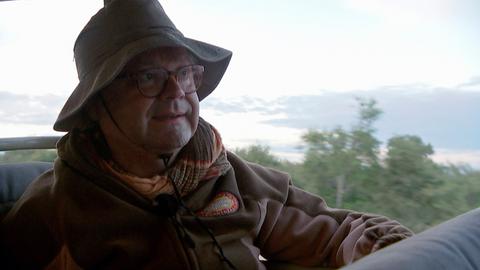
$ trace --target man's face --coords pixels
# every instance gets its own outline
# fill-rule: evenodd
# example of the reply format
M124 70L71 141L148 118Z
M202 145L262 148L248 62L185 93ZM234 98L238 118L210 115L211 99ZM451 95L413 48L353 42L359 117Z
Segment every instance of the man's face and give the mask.
M114 80L102 93L107 107L118 126L131 143L142 147L153 154L161 154L172 153L185 145L195 133L199 118L199 101L196 92L187 95L177 83L174 77L170 76L159 96L149 98L142 95L138 90L135 80L123 79ZM131 74L145 69L162 68L170 71L174 71L181 67L193 64L186 50L179 48L159 48L138 55L125 66L124 73ZM104 128L106 120L112 122L108 114L102 114L100 121L100 125L110 144L109 136L118 136L118 134L109 134L115 131Z

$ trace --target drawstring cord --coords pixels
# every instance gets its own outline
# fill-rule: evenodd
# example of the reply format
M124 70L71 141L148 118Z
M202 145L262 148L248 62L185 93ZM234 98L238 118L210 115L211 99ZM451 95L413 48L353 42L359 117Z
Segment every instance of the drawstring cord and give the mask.
M231 269L235 270L237 269L233 264L226 256L220 244L217 240L211 229L193 212L190 208L185 205L183 200L177 187L173 180L169 176L168 178L171 183L173 187L176 199L176 203L190 214L203 230L205 230L213 242L216 248L218 249L221 261L225 262ZM195 248L195 244L194 242L187 232L185 228L176 218L177 217L172 217L172 219L177 228L176 227L177 232L181 229L183 237L191 248ZM165 168L167 168L171 156L160 156L164 164ZM156 197L156 201L162 194ZM175 207L175 213L178 209L178 207ZM170 195L165 195L163 196L169 196L171 199Z
M148 152L146 148L144 146L137 143L132 140L124 131L119 125L118 123L113 116L108 106L107 105L105 100L102 94L100 92L99 96L103 106L105 109L109 117L113 123L116 127L121 133L130 143L143 149L147 151Z
M220 244L216 239L213 233L209 227L204 224L192 210L185 205L181 197L177 187L173 180L167 177L170 181L174 189L175 194L176 198L176 203L194 217L195 221L204 229L212 240L215 246L218 250L220 254L220 260L226 263L230 268L235 270L237 269L230 260L226 257ZM176 214L178 207L173 206L172 203L171 198L165 197L171 195L166 195L162 196L162 195L157 196L155 200L156 206L163 205L159 202L167 203L167 207L161 207L167 214L171 219L175 226L177 233L182 236L185 241L190 248L195 248L195 244L193 240L187 232L185 228L176 218ZM127 139L132 143L137 146L123 131L117 123L109 109L103 96L100 95L101 102L110 118L114 124ZM169 164L170 159L171 155L162 155L158 157L161 158L164 164L164 167L167 168ZM167 209L163 209L164 208L169 208Z

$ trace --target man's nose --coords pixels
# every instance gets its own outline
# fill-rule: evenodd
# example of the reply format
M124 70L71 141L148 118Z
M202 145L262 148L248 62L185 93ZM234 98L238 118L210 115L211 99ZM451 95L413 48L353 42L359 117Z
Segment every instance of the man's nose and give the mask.
M185 93L180 85L176 79L173 75L170 75L167 80L165 84L164 88L160 96L167 99L171 99L180 98L185 96Z

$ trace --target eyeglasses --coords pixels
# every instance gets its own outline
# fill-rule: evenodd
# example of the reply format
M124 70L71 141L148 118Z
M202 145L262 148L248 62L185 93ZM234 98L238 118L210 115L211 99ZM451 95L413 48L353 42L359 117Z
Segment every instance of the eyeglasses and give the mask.
M161 94L169 77L173 75L178 84L185 94L191 94L198 90L202 81L204 71L204 67L200 65L191 65L187 66L181 67L175 71L169 71L163 68L148 69L129 74L124 74L116 77L120 79L126 78L136 81L137 88L142 95L146 97L155 97Z

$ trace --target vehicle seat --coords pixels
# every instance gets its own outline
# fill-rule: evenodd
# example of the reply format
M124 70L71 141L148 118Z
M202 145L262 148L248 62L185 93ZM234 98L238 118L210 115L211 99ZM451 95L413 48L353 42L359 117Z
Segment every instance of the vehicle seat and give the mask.
M21 163L10 163L0 164L0 221L4 217L24 192L28 185L41 174L54 166L51 162L23 162Z

